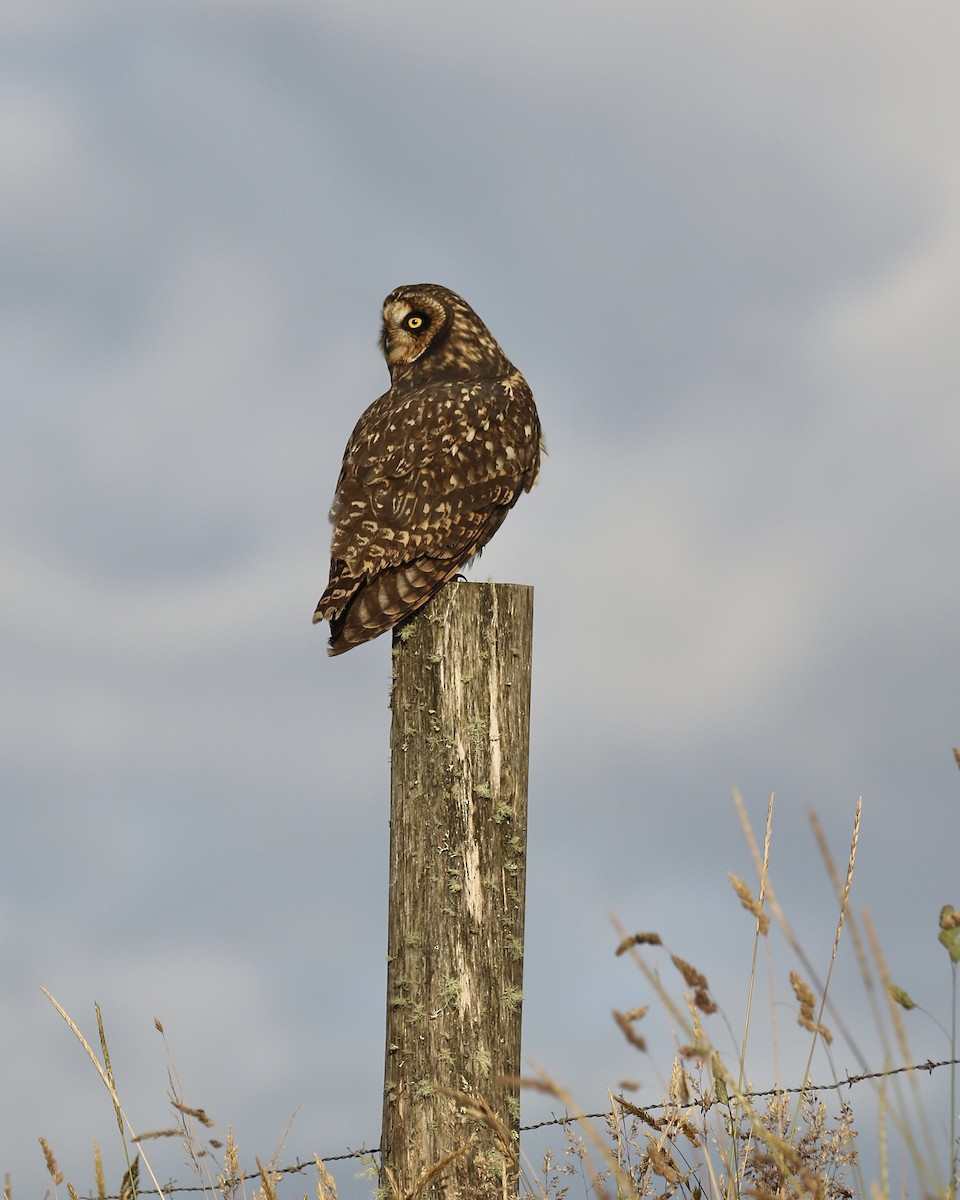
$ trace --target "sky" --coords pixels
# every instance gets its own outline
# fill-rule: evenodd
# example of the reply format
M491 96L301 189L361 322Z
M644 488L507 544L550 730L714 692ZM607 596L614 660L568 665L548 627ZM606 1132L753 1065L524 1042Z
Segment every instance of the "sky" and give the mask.
M549 450L540 476L470 574L536 589L523 1053L593 1110L627 1077L639 1082L638 1103L660 1100L674 1050L666 1022L645 1059L625 1044L609 1013L652 1001L648 983L617 947L616 928L651 929L705 973L734 1030L742 1024L754 937L727 873L756 882L730 795L737 788L760 834L774 792L771 881L820 977L830 966L838 907L808 825L812 808L842 869L859 797L863 801L851 911L869 910L891 974L933 1017L909 1013L913 1058L949 1058L950 967L936 934L940 905L960 903L956 863L960 728L960 405L960 10L949 0L917 6L826 4L491 1L398 6L378 0L13 1L0 12L0 662L0 1167L21 1199L47 1190L40 1135L80 1192L92 1186L92 1141L100 1142L109 1186L118 1186L124 1162L110 1101L84 1051L39 989L46 986L94 1043L100 1003L121 1098L137 1130L169 1127L168 1071L176 1070L186 1100L234 1131L245 1167L280 1150L283 1163L378 1144L383 1063L389 755L389 638L331 660L310 615L326 582L330 502L345 440L361 411L388 386L377 344L382 298L399 283L442 282L471 302L534 389ZM829 993L859 1041L813 1059L816 1081L885 1065L849 940L842 938ZM774 935L776 1037L756 1034L749 1069L756 1087L800 1081L809 1044L793 1023L789 948ZM946 1071L922 1078L937 1145L947 1159ZM158 1143L147 1152L161 1177L193 1182L181 1148ZM336 1171L344 1200L370 1194L350 1163ZM539 1121L556 1103L527 1092L523 1120ZM861 1086L864 1151L870 1147L870 1094Z

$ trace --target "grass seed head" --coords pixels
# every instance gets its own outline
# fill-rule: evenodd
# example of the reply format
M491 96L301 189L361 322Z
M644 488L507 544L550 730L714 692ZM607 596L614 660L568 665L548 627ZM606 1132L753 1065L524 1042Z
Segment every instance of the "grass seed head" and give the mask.
M619 956L638 945L662 945L662 941L659 935L654 932L640 932L623 938L617 947L615 953Z
M64 1177L58 1166L57 1161L51 1148L44 1137L40 1136L39 1140L43 1153L48 1172L56 1187L63 1182Z
M746 883L739 877L732 873L728 874L734 890L740 901L742 906L754 916L758 923L759 931L764 936L768 933L770 922L769 914L764 911L758 899L754 897Z

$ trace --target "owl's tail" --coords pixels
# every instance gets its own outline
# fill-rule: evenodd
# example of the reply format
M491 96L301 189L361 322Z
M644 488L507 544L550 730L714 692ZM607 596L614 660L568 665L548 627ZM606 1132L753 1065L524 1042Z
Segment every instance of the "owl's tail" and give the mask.
M459 569L462 563L446 559L421 558L383 571L367 581L339 579L332 581L318 604L313 621L329 620L331 633L328 649L330 656L338 655L389 630L421 608Z

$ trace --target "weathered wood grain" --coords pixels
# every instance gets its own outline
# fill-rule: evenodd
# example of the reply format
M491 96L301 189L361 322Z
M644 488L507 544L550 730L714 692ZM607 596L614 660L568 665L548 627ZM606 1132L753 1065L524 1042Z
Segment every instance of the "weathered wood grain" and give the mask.
M381 1183L391 1193L429 1198L508 1197L517 1195L520 1055L533 592L526 586L453 582L445 587L424 612L394 636L387 1018Z

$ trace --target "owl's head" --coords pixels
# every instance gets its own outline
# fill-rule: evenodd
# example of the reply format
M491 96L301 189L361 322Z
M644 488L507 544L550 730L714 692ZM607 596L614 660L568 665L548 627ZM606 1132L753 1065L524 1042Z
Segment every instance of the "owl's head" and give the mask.
M398 287L385 299L380 343L394 383L414 375L419 382L425 378L475 378L479 375L508 373L513 369L486 327L466 301L450 290L435 284L417 284Z

